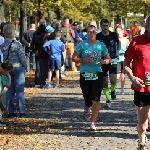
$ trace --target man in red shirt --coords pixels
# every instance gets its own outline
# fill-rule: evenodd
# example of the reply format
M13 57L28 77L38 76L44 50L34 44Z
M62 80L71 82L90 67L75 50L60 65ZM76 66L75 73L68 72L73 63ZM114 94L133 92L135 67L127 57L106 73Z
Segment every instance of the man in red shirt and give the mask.
M138 142L139 150L145 150L146 136L145 134L147 126L148 126L148 115L150 108L150 15L147 19L146 24L147 33L144 34L136 37L132 40L126 52L125 53L125 70L128 76L132 83L132 87L131 85L132 90L134 90L134 102L136 110L137 118L138 121L137 128L139 139L139 144ZM132 60L132 66L131 68L130 64Z

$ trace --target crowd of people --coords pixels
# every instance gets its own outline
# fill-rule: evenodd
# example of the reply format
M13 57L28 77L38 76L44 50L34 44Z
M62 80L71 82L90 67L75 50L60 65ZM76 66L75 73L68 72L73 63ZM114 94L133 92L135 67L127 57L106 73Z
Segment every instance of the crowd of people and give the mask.
M25 106L24 88L25 86L25 72L29 72L31 70L30 65L31 57L32 59L33 69L35 72L35 87L44 88L60 88L60 77L65 76L65 67L71 66L70 67L72 71L77 72L77 65L80 65L80 85L83 95L85 103L84 104L84 116L86 120L90 122L90 130L96 130L96 120L99 112L101 92L103 92L106 98L106 103L105 107L107 108L111 107L112 102L110 101L116 99L116 89L119 79L121 83L120 92L121 94L125 94L124 88L125 82L125 73L128 76L132 83L132 90L134 90L134 102L138 121L137 128L139 138L138 147L141 150L145 150L146 141L146 137L145 133L148 126L150 103L150 61L149 57L150 39L150 17L142 19L142 26L139 26L136 20L128 31L128 33L123 24L116 23L115 29L110 29L110 24L108 19L102 19L100 23L101 31L98 32L96 21L91 21L87 23L85 28L81 31L79 27L79 23L77 21L70 25L69 18L65 18L62 22L55 22L51 25L47 25L45 20L41 19L37 28L36 28L35 24L31 24L30 29L24 32L21 40L22 44L15 39L15 26L11 24L6 24L3 29L3 33L4 37L0 36L1 61L0 72L0 81L1 96L3 105L6 109L8 117L15 117L17 116L14 110L14 97L16 97L19 110L19 117L26 117ZM56 76L56 85L53 84L53 76ZM0 126L6 126L1 120ZM2 121L2 114L0 110L0 118ZM110 80L110 88L108 85Z

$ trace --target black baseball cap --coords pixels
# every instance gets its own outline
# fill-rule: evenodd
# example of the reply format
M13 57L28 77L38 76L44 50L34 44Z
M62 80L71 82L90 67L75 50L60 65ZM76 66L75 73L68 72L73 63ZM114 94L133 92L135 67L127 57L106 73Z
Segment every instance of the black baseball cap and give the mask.
M79 25L79 24L76 20L73 24L73 26L75 26Z

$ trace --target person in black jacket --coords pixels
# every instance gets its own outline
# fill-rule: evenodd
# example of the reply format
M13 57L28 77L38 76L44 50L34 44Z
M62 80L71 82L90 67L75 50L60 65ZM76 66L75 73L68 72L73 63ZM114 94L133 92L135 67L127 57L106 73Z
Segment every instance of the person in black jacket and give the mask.
M40 63L41 65L40 61L44 54L42 53L43 54L39 53L42 52L41 46L39 49L38 46L40 45L39 42L41 40L39 40L44 33L45 35L45 30L46 28L44 24L40 24L36 31L34 32L32 41L31 46L32 51L35 55L35 62L36 66L35 73L35 87L40 87L41 83L40 78L40 65L41 67Z
M30 29L24 32L22 38L22 43L25 47L25 52L27 64L27 68L26 71L29 72L30 70L30 56L34 57L33 58L33 70L35 70L35 54L32 54L31 46L32 38L33 40L33 35L35 31L36 26L34 25L36 24L31 24L30 27Z

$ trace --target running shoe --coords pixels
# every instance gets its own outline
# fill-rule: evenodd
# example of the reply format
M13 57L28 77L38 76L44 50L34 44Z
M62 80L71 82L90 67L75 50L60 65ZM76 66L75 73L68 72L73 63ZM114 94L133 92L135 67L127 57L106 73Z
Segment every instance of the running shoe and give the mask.
M97 129L95 125L96 124L91 123L90 126L90 130L92 131L96 131Z
M121 89L120 93L123 95L124 95L124 89Z
M110 108L111 106L111 102L110 101L106 101L105 108Z
M145 134L145 143L139 142L138 140L138 149L136 150L146 150L146 148L147 136Z
M47 84L43 87L46 88L53 88L53 85L49 84Z
M112 100L116 100L116 91L111 91L111 98Z
M84 117L86 121L90 121L91 119L91 117L90 110L88 111L84 111Z
M138 149L136 150L146 150L146 145L140 142L138 144Z
M60 88L60 84L56 84L54 88Z

